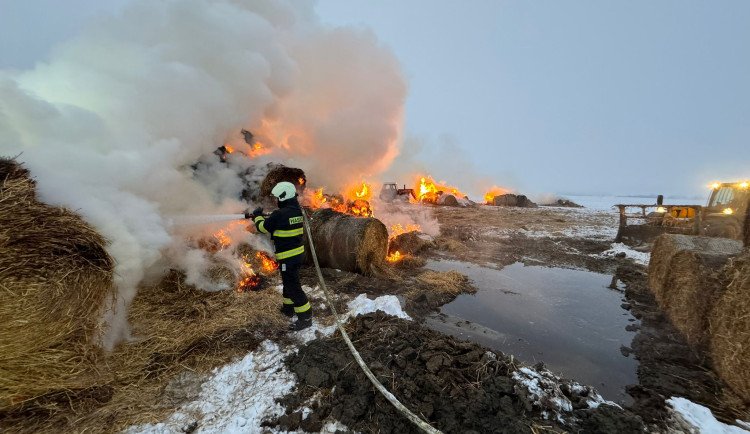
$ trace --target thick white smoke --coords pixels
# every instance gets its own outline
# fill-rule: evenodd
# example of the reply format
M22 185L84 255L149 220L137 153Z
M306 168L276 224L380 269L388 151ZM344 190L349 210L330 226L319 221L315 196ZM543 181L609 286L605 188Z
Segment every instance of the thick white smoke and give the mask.
M239 141L241 129L251 130L275 158L304 169L317 184L335 188L385 169L397 153L396 144L401 128L406 87L396 58L367 31L324 28L316 22L312 3L272 0L138 0L116 17L103 18L84 29L79 36L56 47L47 61L23 72L0 71L0 155L19 156L37 179L41 200L75 209L112 241L109 251L116 261L116 283L119 294L118 309L110 318L109 344L126 336L125 310L146 272L170 252L174 252L173 262L187 266L202 260L174 246L179 242L170 225L169 215L240 213L248 204L238 201L242 186L232 169L210 162L212 179L195 176L190 165L207 157L218 146Z

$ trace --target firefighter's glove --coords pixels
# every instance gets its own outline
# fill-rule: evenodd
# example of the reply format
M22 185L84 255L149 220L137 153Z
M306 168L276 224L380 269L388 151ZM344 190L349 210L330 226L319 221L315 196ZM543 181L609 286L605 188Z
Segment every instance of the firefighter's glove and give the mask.
M262 216L263 210L263 208L261 207L256 207L258 208L254 209L251 215L251 216L254 220L255 217Z

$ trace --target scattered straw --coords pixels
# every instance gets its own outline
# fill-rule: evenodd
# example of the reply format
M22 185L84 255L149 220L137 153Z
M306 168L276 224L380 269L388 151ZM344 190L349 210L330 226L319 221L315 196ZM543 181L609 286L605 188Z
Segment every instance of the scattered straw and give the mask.
M456 295L465 292L464 288L468 285L468 278L464 275L454 270L452 270L445 272L438 272L429 270L422 273L416 277L418 281L432 286L436 292L445 293Z

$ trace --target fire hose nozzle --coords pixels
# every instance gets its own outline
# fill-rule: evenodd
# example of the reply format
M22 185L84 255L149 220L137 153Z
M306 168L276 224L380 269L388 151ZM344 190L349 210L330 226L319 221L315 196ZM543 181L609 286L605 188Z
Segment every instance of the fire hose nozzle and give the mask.
M244 218L247 219L251 219L251 210L249 208L244 211Z

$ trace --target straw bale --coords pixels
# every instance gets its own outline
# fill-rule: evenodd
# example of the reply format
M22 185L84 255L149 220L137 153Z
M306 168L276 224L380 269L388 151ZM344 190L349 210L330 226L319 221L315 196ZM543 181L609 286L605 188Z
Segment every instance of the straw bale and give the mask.
M388 253L392 254L397 251L402 254L417 255L431 245L431 242L425 240L419 236L419 232L415 231L403 233L389 240Z
M662 307L675 327L682 332L689 344L695 349L701 351L705 350L710 339L709 326L709 315L714 305L724 291L728 282L722 269L729 259L730 255L714 252L702 252L694 250L680 250L673 255L664 284Z
M362 218L344 214L328 209L319 209L308 215L310 219L310 227L318 259L321 266L369 275L373 273L373 267L382 266L386 256L388 243L388 234L385 225L375 218ZM310 249L306 248L308 255L308 262L313 262L309 255Z
M723 295L715 305L710 315L711 353L715 368L719 376L730 388L737 395L744 401L745 406L750 406L750 254L745 254L742 258L731 262L727 268L731 281Z
M676 253L683 250L698 252L706 256L706 263L725 263L728 257L739 254L742 248L741 243L734 240L674 234L663 234L656 239L652 251L648 270L649 286L659 304L663 307L666 299L670 296L666 293L670 288L665 287L665 283L672 266L671 262ZM715 255L714 259L708 258Z
M457 198L454 195L450 194L443 194L438 198L437 203L441 205L447 206L458 207L459 205Z
M13 160L0 159L0 285L3 295L0 313L0 410L11 408L47 393L88 388L100 380L96 368L103 355L96 344L100 335L102 313L113 304L113 262L105 249L107 241L79 216L69 210L40 203L35 198L35 185L28 172Z
M271 170L266 176L261 185L260 196L265 197L270 196L274 186L280 182L291 182L297 189L298 197L302 194L306 186L306 175L302 169L286 167L286 166L281 165ZM302 179L303 183L300 183L300 179Z

